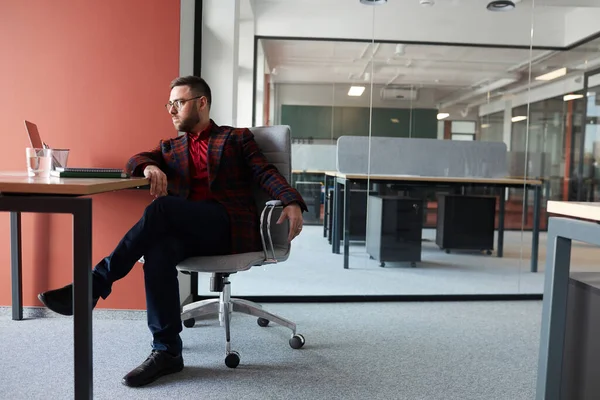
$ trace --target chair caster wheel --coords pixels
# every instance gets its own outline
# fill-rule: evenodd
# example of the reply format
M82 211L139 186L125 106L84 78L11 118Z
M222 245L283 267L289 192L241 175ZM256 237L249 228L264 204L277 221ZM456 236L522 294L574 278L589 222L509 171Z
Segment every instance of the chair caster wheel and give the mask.
M416 268L416 262L411 262L410 264L411 268Z
M257 320L258 325L262 327L266 327L268 326L270 321L267 319L259 317Z
M195 320L194 318L190 318L183 321L183 325L188 328L192 328L195 324Z
M445 249L445 253L448 254L452 253L451 252L450 249Z
M492 255L492 250L488 250L490 249L486 250L486 254L488 255Z
M385 262L380 262L380 265L379 266L383 268L383 266L384 268L386 264L385 263Z
M235 351L233 351L226 355L225 362L226 366L230 368L235 368L239 365L240 361L240 356L238 355L240 354Z
M289 341L290 346L294 349L300 349L305 344L305 340L303 336L300 334L296 334L291 337Z

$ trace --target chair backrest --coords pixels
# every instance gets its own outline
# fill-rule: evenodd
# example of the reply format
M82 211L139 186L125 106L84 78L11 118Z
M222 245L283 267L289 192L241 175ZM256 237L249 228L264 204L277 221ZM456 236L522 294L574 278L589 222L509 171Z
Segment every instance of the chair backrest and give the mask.
M291 130L289 126L281 125L277 126L253 127L249 130L254 134L255 140L268 161L276 167L280 173L288 182L291 186ZM289 230L287 222L280 225L275 224L281 213L281 208L273 212L271 228L271 234L274 246L280 249L289 249L289 243L287 239ZM257 207L260 215L267 201L273 200L270 196L256 185L254 195Z

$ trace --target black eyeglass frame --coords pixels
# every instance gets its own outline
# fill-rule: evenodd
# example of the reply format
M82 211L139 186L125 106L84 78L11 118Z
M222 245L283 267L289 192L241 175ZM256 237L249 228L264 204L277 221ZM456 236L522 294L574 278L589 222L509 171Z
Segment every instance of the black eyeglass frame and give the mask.
M171 109L171 107L175 107L176 110L179 111L182 109L186 102L204 97L206 96L200 95L202 96L198 96L188 99L178 99L173 101L169 101L166 105L165 103L165 107L169 112Z

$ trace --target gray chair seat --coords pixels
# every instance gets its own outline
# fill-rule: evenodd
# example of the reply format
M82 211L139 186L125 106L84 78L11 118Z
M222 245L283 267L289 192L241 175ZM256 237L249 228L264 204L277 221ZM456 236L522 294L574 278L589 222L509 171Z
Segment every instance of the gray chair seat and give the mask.
M262 250L258 252L254 252L220 256L207 256L191 257L180 263L177 267L180 271L215 273L234 273L247 270L254 266L260 266L266 264L265 254ZM288 249L279 246L275 246L275 255L278 262L286 259L288 254Z

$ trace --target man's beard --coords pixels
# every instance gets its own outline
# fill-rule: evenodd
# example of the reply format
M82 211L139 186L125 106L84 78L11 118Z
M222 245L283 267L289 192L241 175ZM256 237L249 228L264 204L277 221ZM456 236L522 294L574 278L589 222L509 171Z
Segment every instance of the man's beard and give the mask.
M191 132L191 131L200 121L200 117L199 113L195 112L197 113L190 115L185 119L183 120L179 120L178 124L176 124L176 128L181 132Z

